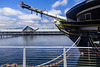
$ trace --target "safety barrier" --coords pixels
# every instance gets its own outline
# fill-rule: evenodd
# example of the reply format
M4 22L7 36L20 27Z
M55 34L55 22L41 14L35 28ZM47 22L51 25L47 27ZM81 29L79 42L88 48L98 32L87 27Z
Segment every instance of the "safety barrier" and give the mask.
M98 65L100 63L99 61L97 65L96 63L98 62L93 60L98 60L96 59L97 57L98 56L99 56L100 59L100 53L98 52L100 49L100 47L76 47L79 43L81 39L82 34L81 34L74 44L71 46L0 46L0 52L1 50L0 55L0 63L3 63L3 66L2 64L1 67L6 67L4 66L9 67L9 66L20 67L28 67L32 66L30 67L34 66L32 67L36 66L34 67L54 67L52 66L58 67L56 66L63 67L73 67L77 65L78 63L76 62L79 62L75 60L75 58L79 58L80 55L84 56L86 61L90 60L94 62L90 62L94 66ZM86 65L90 66L91 64L83 63L85 64L81 63L82 64L84 64L81 66L86 66ZM8 64L4 64L5 63L1 62L1 60L4 61L10 60L7 62L6 63ZM82 60L81 58L81 62L84 62L83 58ZM92 41L93 41L91 37L90 44L91 42ZM94 56L92 56L92 60L91 58L91 55L96 55ZM96 57L95 59L94 57L95 57ZM69 61L70 59L70 63ZM27 65L31 65L29 66ZM14 62L15 61L17 62Z
M94 49L98 49L96 48L98 47L73 47L64 46L66 47L60 46L0 46L0 50L2 49L3 54L5 54L5 53L3 52L7 52L5 57L6 58L8 59L4 60L4 59L1 61L5 60L3 61L7 61L7 60L12 58L14 59L12 62L10 59L10 61L3 65L0 66L2 67L6 66L10 67L8 66L13 66L18 67L16 66L23 67L21 66L26 67L33 67L31 66L35 67L33 66L38 67L54 67L52 66L59 67L57 66L62 67L75 67L73 66L77 65L78 62L84 64L85 66L85 64L89 66L90 65L90 66L92 65L93 66L98 64L99 63L100 63L100 61L98 62L96 62L97 58L99 61L100 55L100 53L95 51L91 51ZM17 63L13 62L13 61L16 60L14 61L23 60L18 62L20 63ZM80 58L82 57L83 58L79 60L80 59L77 59L77 61L76 62L75 58ZM70 49L68 48L72 48L67 52L66 54L66 50ZM99 46L98 48L99 50L100 48L100 47ZM15 59L14 56L17 56ZM80 55L81 55L83 56L80 57ZM0 60L1 58L1 57L0 55ZM98 56L99 58L96 57ZM7 51L9 51L8 53ZM91 65L89 64L91 63ZM1 54L1 51L0 53ZM14 54L15 53L17 54ZM19 58L21 59L18 59ZM84 62L85 61L87 62Z

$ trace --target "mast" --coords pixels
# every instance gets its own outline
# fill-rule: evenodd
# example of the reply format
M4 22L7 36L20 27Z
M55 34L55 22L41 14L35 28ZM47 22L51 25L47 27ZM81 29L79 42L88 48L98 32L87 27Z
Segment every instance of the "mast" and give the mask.
M42 17L42 13L43 14L47 16L52 17L56 19L63 20L67 20L66 17L61 16L50 13L48 11L44 11L37 9L33 8L30 6L26 4L24 4L21 0L20 2L20 6L23 8L25 8L29 10L34 11L37 13L40 13Z

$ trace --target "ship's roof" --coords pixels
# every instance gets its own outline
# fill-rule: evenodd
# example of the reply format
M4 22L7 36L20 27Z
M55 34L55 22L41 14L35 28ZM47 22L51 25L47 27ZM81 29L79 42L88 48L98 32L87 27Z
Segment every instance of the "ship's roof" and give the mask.
M73 20L77 20L76 16L77 16L78 13L84 10L95 6L100 5L100 0L87 0L85 1L84 1L70 9L66 14L67 18L69 18Z

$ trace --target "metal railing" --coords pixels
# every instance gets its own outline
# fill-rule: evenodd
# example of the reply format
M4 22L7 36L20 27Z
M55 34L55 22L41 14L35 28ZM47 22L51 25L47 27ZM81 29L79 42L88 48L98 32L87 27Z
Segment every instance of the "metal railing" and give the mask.
M58 66L62 66L63 64L63 67L69 67L69 65L67 64L73 65L74 63L74 61L70 61L73 62L72 64L67 62L69 59L69 58L74 51L74 50L78 48L79 49L83 49L88 50L83 53L86 53L87 51L87 55L89 56L86 56L90 59L89 60L91 59L90 54L91 53L92 54L93 53L95 55L100 54L98 51L97 54L93 52L92 52L89 50L87 49L96 49L98 48L96 47L73 47L63 46L65 47L61 46L0 46L0 49L4 48L2 49L8 49L8 50L13 48L14 49L23 49L23 53L22 51L23 55L23 65L21 66L26 67L27 67L27 63L25 62L28 62L27 59L28 61L27 56L28 55L27 52L28 54L27 49L31 49L31 51L36 52L34 54L38 53L42 53L40 54L41 56L43 52L45 55L45 53L49 53L50 51L50 54L49 55L47 54L49 56L55 56L50 59L51 58L47 58L47 60L43 62L42 61L39 65L35 65L35 67L50 67L48 66L52 67L56 65L61 64ZM46 58L45 57L43 54L44 58L42 58L42 60ZM71 48L69 51L69 53L67 50L70 48ZM79 54L83 55L83 54L79 52ZM98 47L99 50L100 48L100 47ZM76 56L78 55L77 53ZM74 56L73 54L72 57ZM66 54L66 50L67 52ZM59 61L58 59L59 57Z

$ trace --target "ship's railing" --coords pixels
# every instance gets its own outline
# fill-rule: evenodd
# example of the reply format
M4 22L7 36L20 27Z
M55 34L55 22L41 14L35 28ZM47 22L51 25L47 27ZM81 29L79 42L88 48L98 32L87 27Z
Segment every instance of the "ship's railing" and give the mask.
M94 51L94 49L97 50L97 48L100 49L100 47L78 47L62 46L0 46L0 51L1 49L0 55L1 53L2 52L4 52L8 51L8 53L6 54L7 53L2 53L4 54L8 55L4 58L8 58L5 60L7 61L7 59L9 59L13 58L14 60L14 58L9 56L17 55L16 59L15 59L15 61L19 60L20 59L17 59L18 58L22 57L20 60L24 60L23 61L23 63L22 63L22 61L18 64L22 64L21 63L23 64L22 65L19 66L22 67L22 66L25 67L30 67L26 65L28 64L32 64L37 67L55 67L53 66L60 67L75 67L73 66L77 65L78 60L77 62L75 59L75 58L79 58L80 56L81 55L85 57L87 57L84 59L80 59L84 61L80 61L82 62L86 61L86 58L88 58L89 62L90 61L98 60L94 57L99 56L100 59L100 52L98 51ZM99 64L96 62L91 62L91 63L97 65L95 64ZM14 62L12 61L8 61L7 63L11 62L12 63ZM38 64L34 65L34 62ZM94 55L96 56L92 56L91 56L91 54ZM68 50L70 47L71 49L68 51ZM87 64L89 67L90 62L89 64ZM0 56L0 59L2 56L4 55ZM17 54L12 53L14 52ZM0 66L3 67L3 65ZM92 59L90 58L92 57ZM17 65L15 66L17 67Z

